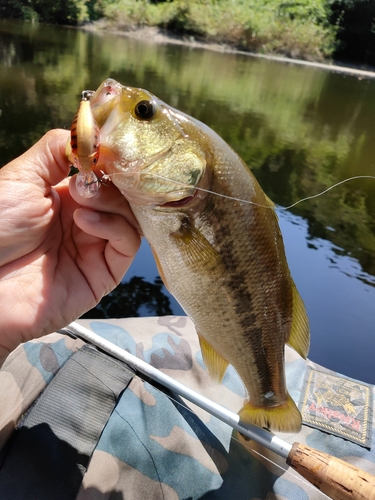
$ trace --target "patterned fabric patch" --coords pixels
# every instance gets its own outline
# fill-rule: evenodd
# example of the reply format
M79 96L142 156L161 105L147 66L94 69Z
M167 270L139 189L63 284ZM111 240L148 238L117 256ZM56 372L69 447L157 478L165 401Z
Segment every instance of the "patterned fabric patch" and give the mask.
M367 448L371 448L372 428L372 386L364 383L348 379L342 376L329 374L310 368L306 374L300 402L300 408L302 415L303 423L309 426L346 439Z

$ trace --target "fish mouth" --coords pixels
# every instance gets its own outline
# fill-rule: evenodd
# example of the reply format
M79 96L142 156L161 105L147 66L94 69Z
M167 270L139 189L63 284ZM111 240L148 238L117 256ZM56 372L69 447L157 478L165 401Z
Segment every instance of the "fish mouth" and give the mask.
M191 204L196 197L199 190L195 190L195 192L193 195L187 196L178 200L176 200L164 203L165 204L160 205L160 208L178 208L187 206Z

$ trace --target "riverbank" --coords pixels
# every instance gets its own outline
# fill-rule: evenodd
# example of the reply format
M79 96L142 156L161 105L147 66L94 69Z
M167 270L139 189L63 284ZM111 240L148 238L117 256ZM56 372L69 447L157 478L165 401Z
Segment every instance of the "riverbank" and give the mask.
M80 27L85 30L99 32L104 31L113 33L120 36L124 36L141 40L151 43L170 44L189 46L193 48L236 54L241 54L250 57L267 59L284 63L308 66L345 74L357 76L359 78L368 78L375 79L375 68L365 68L342 64L336 61L319 62L315 61L310 61L277 55L256 53L237 49L225 43L216 43L197 40L193 35L178 35L157 27L144 27L128 29L129 28L121 29L116 25L103 19Z
M126 1L117 0L103 7L102 16L108 25L129 31L145 27L162 29L171 36L192 38L199 42L224 45L233 49L247 52L283 56L292 58L323 62L330 58L335 50L337 28L328 21L332 11L326 6L326 0L303 0L297 4L284 2L280 0L255 0L249 1L215 0L202 2L197 0L174 0L170 2L154 1L156 2L130 0Z
M73 0L57 0L53 3L37 0L10 0L0 4L0 19L10 18L54 24L78 26L104 19L104 23L112 29L131 32L146 28L157 29L158 37L166 32L175 41L193 38L198 43L218 45L221 51L223 45L230 50L238 50L255 54L283 57L313 62L328 63L332 60L339 60L352 65L375 65L375 33L372 26L375 15L375 2L371 0L303 0L288 2L281 0L184 0Z

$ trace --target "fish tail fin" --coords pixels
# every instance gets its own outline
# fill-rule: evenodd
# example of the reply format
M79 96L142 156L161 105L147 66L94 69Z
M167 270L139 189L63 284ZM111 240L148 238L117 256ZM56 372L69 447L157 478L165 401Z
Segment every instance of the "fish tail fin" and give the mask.
M246 423L250 423L273 431L282 432L289 432L296 433L300 431L302 424L302 418L300 413L292 398L288 393L285 403L274 407L266 408L253 406L250 402L245 403L244 407L240 410L239 415L241 420Z

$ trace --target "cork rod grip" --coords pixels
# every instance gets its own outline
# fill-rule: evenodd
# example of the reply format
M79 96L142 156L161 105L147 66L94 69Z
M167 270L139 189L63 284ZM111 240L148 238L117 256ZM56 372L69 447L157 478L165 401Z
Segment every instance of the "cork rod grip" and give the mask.
M361 470L354 466L334 457L299 443L294 443L286 462L291 466L301 475L325 494L336 500L375 500L375 476Z

